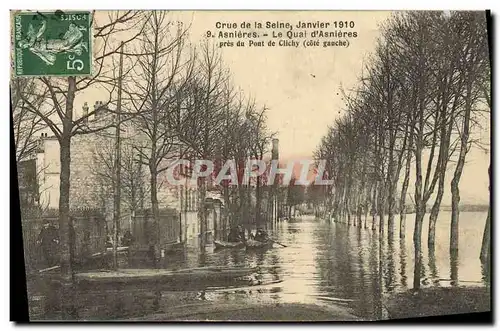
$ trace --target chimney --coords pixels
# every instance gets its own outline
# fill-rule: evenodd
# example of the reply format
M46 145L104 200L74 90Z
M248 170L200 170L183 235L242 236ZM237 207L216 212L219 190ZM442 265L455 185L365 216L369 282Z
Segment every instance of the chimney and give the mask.
M97 109L98 111L99 104L97 100L94 104L94 117L97 118L98 116Z
M274 160L278 160L279 158L279 139L276 139L276 138L272 140L272 159Z
M87 102L84 102L84 104L82 108L83 112L83 117L85 117L83 121L85 124L88 123L88 110L89 108Z
M44 153L44 143L46 136L47 138L47 133L42 132L40 135L40 139L37 140L36 153Z
M97 119L102 116L103 111L102 107L103 103L100 101L96 101L94 105L94 113L95 119Z

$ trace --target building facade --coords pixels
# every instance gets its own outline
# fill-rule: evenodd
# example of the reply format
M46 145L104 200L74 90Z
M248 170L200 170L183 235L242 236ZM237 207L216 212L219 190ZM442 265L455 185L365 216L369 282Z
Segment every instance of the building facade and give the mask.
M113 177L115 146L115 128L111 127L97 132L73 136L71 144L70 185L70 209L85 208L94 208L103 210L106 216L107 221L111 224L113 217ZM141 136L134 129L133 125L123 122L121 131L122 169L121 201L122 229L131 228L130 223L136 209L146 209L151 207L150 184L150 178L149 171L133 148L141 140ZM59 204L60 176L60 150L57 138L44 131L39 138L39 147L36 159L36 168L38 180L39 204L44 208L57 209ZM199 227L197 214L198 204L197 187L192 185L178 186L169 184L165 172L157 176L157 196L160 209L167 208L179 210L184 236L187 239L198 237L199 233ZM113 114L104 111L97 111L87 122L88 127L106 126L114 120ZM93 107L102 108L102 103L97 102ZM84 106L84 115L89 107Z

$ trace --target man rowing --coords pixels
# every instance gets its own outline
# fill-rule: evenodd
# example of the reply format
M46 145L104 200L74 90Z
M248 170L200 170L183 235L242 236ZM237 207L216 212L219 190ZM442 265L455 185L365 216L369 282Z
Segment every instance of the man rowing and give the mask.
M244 232L241 226L239 225L236 227L231 228L230 232L228 236L228 242L241 242L245 240L245 237Z
M267 232L260 228L258 230L257 228L256 236L255 234L254 240L261 242L265 242L269 241L269 236Z

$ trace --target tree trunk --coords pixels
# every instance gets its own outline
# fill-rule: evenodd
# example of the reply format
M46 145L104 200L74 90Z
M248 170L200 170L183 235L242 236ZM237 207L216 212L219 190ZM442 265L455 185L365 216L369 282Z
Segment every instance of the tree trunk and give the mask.
M241 224L242 222L246 224L247 222L247 220L245 216L246 202L246 196L243 184L240 184L239 186L238 184L239 202L239 219L240 217L239 223Z
M153 227L149 230L148 241L150 245L150 248L152 255L153 262L156 263L156 259L158 254L157 249L158 251L159 237L158 239L159 227L159 207L157 195L157 178L156 169L154 166L150 166L150 172L151 200L153 223Z
M249 221L254 224L258 221L256 220L251 221L251 220L255 214L255 212L252 213L251 210L251 204L252 206L251 200L252 202L251 196L252 186L251 188L250 182L246 187L246 196L247 204L246 213L248 216Z
M390 185L391 189L389 190L388 209L388 232L391 236L394 230L394 221L395 217L394 212L396 203L395 194L395 185L391 183Z
M224 230L226 230L228 222L230 208L229 189L228 184L225 184L223 188L223 195L225 207L224 220L224 225L225 223ZM232 226L233 224L233 220L231 219L230 218L229 222Z
M458 181L454 178L451 183L452 201L451 229L450 234L450 250L458 250L459 231L459 209L460 195L458 185Z
M257 176L256 179L256 198L255 217L255 221L257 225L257 227L260 227L261 223L261 201L262 197L261 190L260 176Z
M349 227L351 224L351 213L349 201L349 197L350 197L348 192L351 190L348 187L348 191L347 189L345 199L344 201L345 205L345 209L347 216L347 223Z
M390 139L389 161L387 178L388 198L387 196L388 208L388 234L392 236L394 225L394 217L395 205L396 201L395 197L397 186L397 177L395 173L398 171L395 166L394 153L394 149L396 137L395 133L393 133L393 129L391 127L391 135L394 135Z
M383 155L385 143L385 139L383 131L380 125L378 131L378 136L376 152L377 178L377 190L378 188L377 197L377 208L379 219L379 233L383 234L385 226L385 208L386 196L384 178Z
M490 213L491 207L489 207L486 221L484 229L482 243L480 257L481 262L484 263L488 262L490 255L491 246L490 245L490 226L491 218Z
M358 188L356 187L354 191L354 201L352 206L353 208L353 225L356 226L358 225L359 227L359 220L360 216L359 207L360 194L358 192Z
M385 209L384 211L385 203L385 196L384 198L385 193L379 191L378 194L378 201L377 203L379 219L379 232L382 233L384 232L385 224ZM379 188L383 190L384 184L383 186L381 182Z
M445 174L444 176L445 169L442 169L443 173L444 174L440 174L438 190L429 218L428 241L428 246L430 250L433 250L435 243L435 228L440 207L444 192L444 184Z
M73 221L70 215L70 164L71 162L70 157L71 151L70 149L71 137L65 134L61 137L60 144L60 188L59 211L59 228L60 250L61 290L61 302L62 318L65 320L77 319L77 313L75 307L75 298L73 276L73 267L72 263L73 259L71 247L73 238L70 234L70 229L73 228Z
M363 204L364 212L364 228L366 229L367 227L369 211L371 195L371 186L373 185L369 185L366 189L364 193L364 206Z
M409 160L408 159L405 171L405 175L401 192L400 205L400 238L404 238L405 236L406 226L405 228L406 222L406 197L409 184L410 170L411 161Z
M423 135L422 131L423 125L423 105L421 102L420 107L420 131L417 139L416 140L416 147L415 156L416 160L415 164L416 168L415 189L414 198L416 211L413 237L414 247L414 280L413 289L416 291L420 289L420 274L422 265L421 256L421 236L423 220L426 209L425 201L423 201L422 182L422 147Z
M359 204L357 210L357 221L358 227L362 228L362 208L361 204Z
M487 217L483 234L482 244L481 248L480 259L482 263L488 262L488 261L490 257L490 249L491 251L490 242L490 224L491 220L490 216L491 204L488 209L488 213ZM489 178L491 182L491 169L489 166L488 170ZM490 186L489 189L490 191Z
M341 216L342 208L341 203L343 192L343 188L341 179L338 179L335 191L334 208L334 214L335 222L340 224L342 215Z
M60 147L60 187L59 210L59 229L60 251L61 291L61 302L62 316L64 320L78 319L77 312L75 308L75 295L73 277L73 264L72 248L74 237L70 232L73 228L73 220L70 216L70 176L71 154L71 136L72 128L73 106L76 88L76 81L75 77L68 77L68 90L66 96L66 113L62 123L63 131L59 141Z
M418 290L420 287L420 277L422 264L421 257L421 237L423 225L423 221L425 214L425 206L423 207L419 204L417 204L417 209L415 221L414 236L413 235L415 257L414 276L413 290Z
M199 200L198 217L200 224L200 243L202 250L204 250L207 242L207 219L205 202L206 198L206 184L205 177L199 177Z
M440 133L441 141L437 171L439 171L439 176L438 191L430 214L428 236L428 246L430 250L434 250L435 244L435 229L440 207L444 193L444 188L447 166L450 142L450 138L454 122L452 118L447 118L447 102L444 102L440 127ZM456 96L451 110L452 114L456 108L458 96Z
M60 143L60 163L61 167L60 178L60 188L59 211L59 229L61 256L61 272L63 276L72 276L72 268L70 252L70 245L69 230L72 225L72 220L69 215L70 211L69 199L70 189L70 153L71 155L70 146L70 137L66 136L62 136Z
M272 206L272 189L269 185L267 188L267 213L266 218L268 223L271 222L272 222L272 214L273 210ZM313 205L313 208L315 208L315 205Z
M400 238L405 238L406 212L406 197L408 189L411 169L411 162L413 154L413 132L411 131L409 133L409 139L407 155L405 167L405 173L401 191L399 209L400 207ZM407 130L412 130L412 125Z
M376 228L376 211L377 193L377 183L375 183L373 190L373 195L371 207L372 221L372 230L375 230Z
M365 211L364 224L364 228L367 229L368 212L368 209L366 206Z
M458 250L459 232L459 207L460 199L459 184L463 169L468 148L470 124L469 126L472 104L471 96L472 90L471 82L470 81L467 87L463 129L461 139L460 152L457 164L451 184L452 202L452 212L450 238L450 251Z

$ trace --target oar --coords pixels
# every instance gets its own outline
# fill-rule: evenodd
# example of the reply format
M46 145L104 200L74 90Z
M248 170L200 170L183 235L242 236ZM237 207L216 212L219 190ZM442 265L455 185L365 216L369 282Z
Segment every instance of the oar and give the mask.
M52 270L60 268L61 267L57 265L55 266L50 267L43 269L39 270L39 273L41 273Z
M271 239L271 241L284 247L288 247L289 246L285 245L282 243L275 240Z

